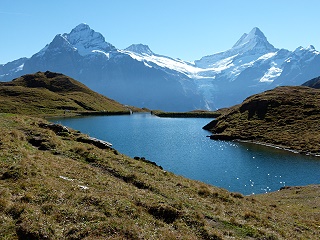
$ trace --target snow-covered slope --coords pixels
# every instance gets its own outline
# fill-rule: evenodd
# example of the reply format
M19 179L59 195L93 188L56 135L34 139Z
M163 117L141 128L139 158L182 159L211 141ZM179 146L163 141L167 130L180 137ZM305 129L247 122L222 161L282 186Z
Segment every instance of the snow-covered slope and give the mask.
M9 62L6 64L0 64L0 82L1 80L1 79L6 80L6 78L10 79L14 74L15 76L17 72L21 72L23 70L24 64L27 60L27 58L22 58L15 60L16 61Z
M111 44L105 41L105 39L102 34L98 33L93 30L86 24L80 24L75 28L68 34L63 34L62 36L66 38L66 39L72 46L76 48L79 54L83 56L94 53L95 52L102 52L106 53L117 49Z
M120 50L121 53L129 55L132 58L138 61L143 62L146 66L150 68L164 69L169 69L180 73L185 75L190 78L197 78L199 72L204 70L197 68L194 63L191 63L178 59L171 58L166 56L160 55L153 53L147 45L135 44L130 46L124 50Z
M194 62L189 62L154 53L147 45L139 44L134 44L123 50L117 48L106 41L103 35L93 30L86 24L79 24L69 33L59 34L48 44L29 59L23 58L0 66L0 81L10 80L23 74L47 70L61 72L82 82L94 90L126 104L171 111L184 111L199 108L213 109L232 105L241 102L245 97L280 85L299 85L312 78L320 76L320 53L312 46L305 48L299 47L294 51L275 48L267 39L260 29L256 27L249 32L242 35L231 48L225 51L206 56Z

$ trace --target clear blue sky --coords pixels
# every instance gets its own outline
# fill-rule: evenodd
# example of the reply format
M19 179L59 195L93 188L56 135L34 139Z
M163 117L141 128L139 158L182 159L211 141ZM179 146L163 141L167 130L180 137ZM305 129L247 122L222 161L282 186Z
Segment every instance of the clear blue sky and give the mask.
M43 0L0 0L1 39L0 46L0 63L5 63L23 57L30 57L52 41L56 34L69 32L80 23L87 23L92 29L103 34L108 42L120 49L125 48L134 43L141 43L146 44L156 53L191 61L199 59L203 56L230 49L243 33L247 33L254 27L259 27L266 36L271 44L278 48L284 48L292 50L300 46L306 47L311 44L320 50L319 0L215 0L61 0L49 1Z

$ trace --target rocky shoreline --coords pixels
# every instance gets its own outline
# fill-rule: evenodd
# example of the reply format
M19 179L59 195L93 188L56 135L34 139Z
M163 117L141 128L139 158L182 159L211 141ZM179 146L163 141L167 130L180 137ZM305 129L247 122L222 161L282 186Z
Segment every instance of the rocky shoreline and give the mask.
M247 143L259 145L276 149L287 151L297 154L303 154L309 156L320 157L320 154L316 154L311 152L303 151L296 150L286 146L269 143L258 141L253 140L249 140L233 138L230 136L223 135L219 134L214 134L212 135L206 136L213 140L229 141L233 141L243 143Z
M258 141L246 140L242 140L238 139L240 140L235 140L241 143L250 143L267 147L269 147L277 149L291 152L297 154L303 154L309 156L320 157L320 154L315 154L310 152L306 152L297 150L291 149L287 147L273 144L269 143L260 142Z

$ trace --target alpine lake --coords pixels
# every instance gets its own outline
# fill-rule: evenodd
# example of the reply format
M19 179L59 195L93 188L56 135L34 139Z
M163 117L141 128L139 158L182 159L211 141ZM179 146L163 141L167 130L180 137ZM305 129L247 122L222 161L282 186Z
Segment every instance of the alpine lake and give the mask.
M163 167L163 169L188 178L200 181L246 195L265 193L272 191L276 191L285 186L300 186L320 183L320 157L307 156L283 150L255 144L230 141L216 141L206 137L212 133L201 128L213 119L207 118L162 118L146 113L135 113L131 115L74 117L54 118L48 120L80 131L96 138L110 142L116 150L131 157L139 156L154 162Z

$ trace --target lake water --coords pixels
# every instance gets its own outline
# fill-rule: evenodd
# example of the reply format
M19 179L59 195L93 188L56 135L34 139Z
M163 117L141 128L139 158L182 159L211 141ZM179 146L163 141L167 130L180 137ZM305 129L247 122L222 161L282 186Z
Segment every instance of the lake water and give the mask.
M67 118L59 118L51 119L52 122L60 123L89 135L112 143L114 148L120 152L132 157L139 156L155 162L166 170L193 179L202 181L235 192L239 192L246 195L262 193L279 190L282 186L290 186L314 184L320 184L320 157L314 157L306 156L268 147L245 143L211 140L206 136L211 134L201 128L210 121L210 119L200 118L161 118L148 114L139 114L116 116L98 116Z

